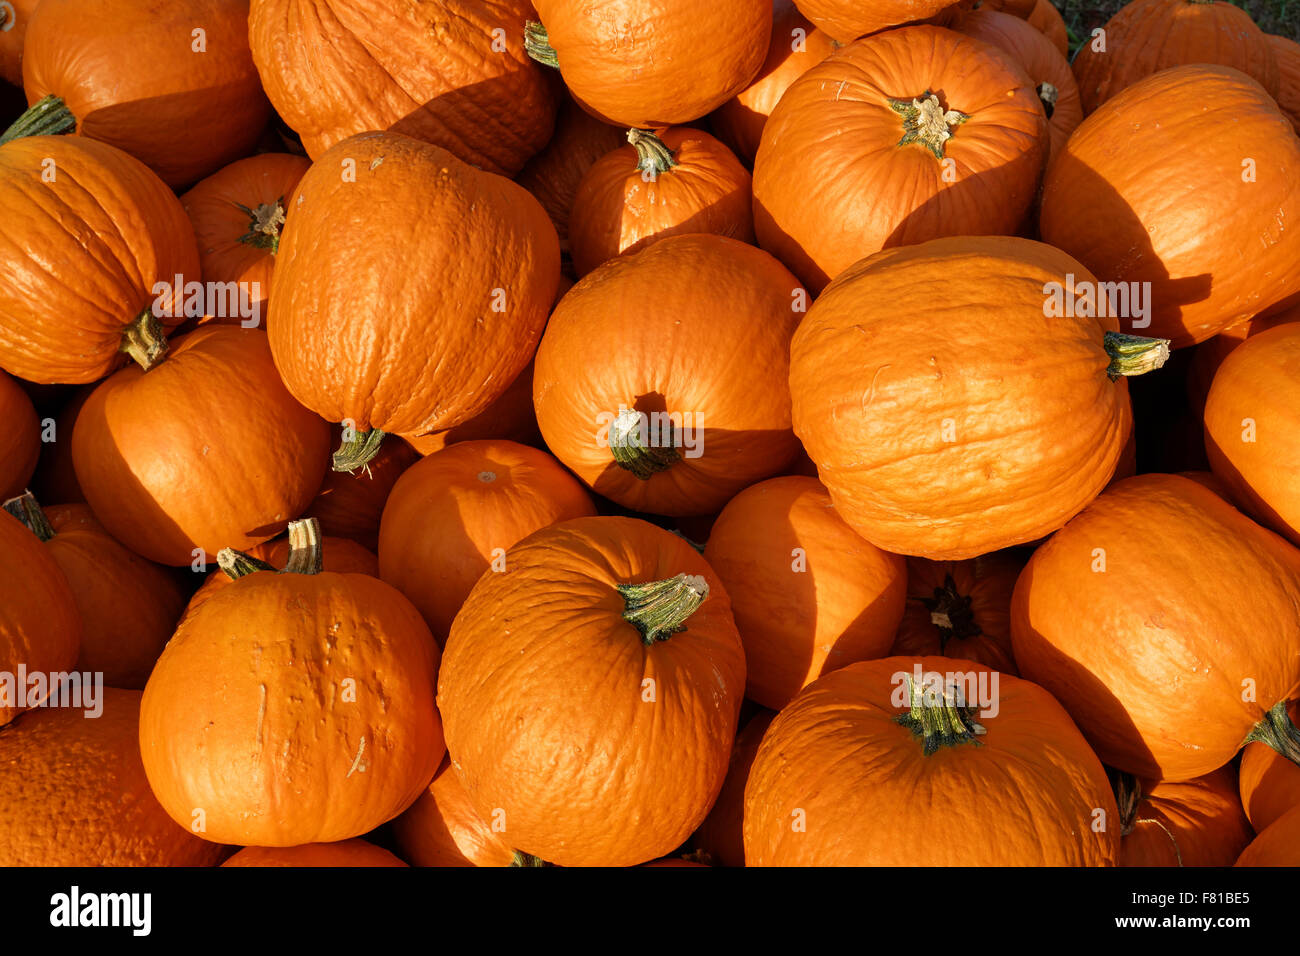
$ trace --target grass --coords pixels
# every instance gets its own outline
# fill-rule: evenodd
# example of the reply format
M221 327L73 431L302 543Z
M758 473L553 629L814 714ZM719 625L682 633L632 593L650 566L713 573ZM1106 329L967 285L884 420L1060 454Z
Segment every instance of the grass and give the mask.
M1053 0L1063 17L1070 34L1071 55L1094 28L1103 26L1115 12L1125 5L1126 0ZM1262 30L1300 41L1300 0L1230 0L1247 11Z

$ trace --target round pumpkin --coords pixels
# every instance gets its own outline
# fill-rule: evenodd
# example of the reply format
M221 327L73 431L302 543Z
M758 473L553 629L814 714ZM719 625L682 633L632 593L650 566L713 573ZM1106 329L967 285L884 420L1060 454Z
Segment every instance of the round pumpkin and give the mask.
M1281 311L1270 310L1244 322L1240 322L1222 331L1197 346L1187 372L1187 395L1193 409L1203 417L1206 401L1215 376L1226 358L1246 339L1281 324L1300 322L1300 305Z
M561 866L631 866L659 858L679 847L704 819L723 785L746 679L744 653L722 582L693 548L672 533L632 518L588 517L562 522L534 533L506 552L504 572L483 576L452 625L439 678L438 699L453 768L482 818L502 821L511 844L520 851Z
M1291 810L1259 834L1242 853L1234 865L1241 867L1251 866L1286 867L1300 866L1300 806Z
M1267 733L1266 712L1300 687L1300 551L1257 525L1203 485L1175 475L1144 474L1113 485L1033 555L1017 583L1012 603L1013 652L1022 675L1043 685L1061 701L1107 765L1145 779L1179 782L1205 775L1229 762L1249 735Z
M17 769L0 776L0 867L35 867L214 866L229 854L226 847L205 839L188 813L182 826L168 816L151 791L137 745L141 695L138 691L105 687L93 707L55 707L32 711L0 733L0 766ZM0 525L17 523L2 515Z
M697 120L745 87L758 71L767 49L772 23L771 0L720 0L703 6L694 0L660 0L651 7L633 0L607 0L598 6L576 0L533 0L539 20L528 25L528 50L533 58L559 70L567 88L581 106L604 121L621 127L660 128Z
M1228 355L1216 373L1206 403L1204 415L1206 450L1212 470L1229 488L1233 499L1262 523L1300 546L1300 322L1289 322L1250 337Z
M1266 39L1274 55L1279 67L1279 83L1275 98L1281 110L1291 121L1297 133L1300 133L1300 44L1289 38L1267 34Z
M848 43L858 38L904 24L933 19L941 23L956 11L959 0L873 0L869 4L857 0L795 0L799 11L819 28L840 43Z
M766 730L776 716L775 712L764 709L755 714L737 734L724 784L709 814L694 836L692 844L716 866L745 867L743 832L745 788L751 767Z
M936 26L915 26L875 35L846 46L794 81L771 113L754 163L754 227L760 244L782 261L815 292L859 259L890 246L912 245L941 236L1012 234L1019 228L1033 200L1048 148L1047 122L1034 85L1019 66L991 45Z
M1086 119L1052 163L1045 178L1040 219L1041 238L1074 256L1101 280L1141 292L1145 305L1140 321L1134 311L1123 324L1125 331L1170 338L1175 348L1193 344L1258 313L1300 289L1300 236L1282 224L1300 217L1300 193L1290 185L1300 173L1300 143L1270 97L1250 78L1227 67L1196 65L1167 70L1133 84ZM1220 116L1233 116L1233 136L1223 137ZM1198 210L1194 223L1186 217L1190 208Z
M824 676L802 691L770 724L750 770L745 792L744 843L746 866L1113 866L1119 855L1119 827L1105 825L1118 815L1105 771L1061 706L1039 686L967 661L941 657L893 657L853 664Z
M542 332L559 279L559 251L554 229L539 204L520 186L461 162L445 150L399 134L375 132L346 139L321 156L300 182L282 237L273 279L268 331L276 365L290 393L328 421L347 424L356 437L335 460L335 468L353 471L378 446L371 432L421 435L454 427L485 410L525 367ZM353 228L338 228L343 221L361 224Z
M364 840L354 838L334 843L317 843L285 848L249 847L240 850L221 865L228 867L404 867L408 865L389 851Z
M529 534L559 521L597 513L585 488L544 451L507 441L487 440L458 442L415 463L397 482L385 506L379 532L379 565L381 577L404 594L418 608L438 641L443 641L470 591L486 571L502 571L507 550Z
M1278 92L1279 76L1277 61L1265 35L1243 9L1223 0L1133 0L1120 8L1103 27L1104 36L1086 38L1072 61L1086 115L1093 113L1100 105L1143 78L1168 68L1192 64L1218 64L1250 74L1272 95Z
M569 243L576 275L583 276L617 255L638 251L668 236L689 233L714 233L753 243L751 176L726 146L707 133L690 127L676 127L657 133L632 128L627 134L629 144L602 157L586 171L575 195L569 221Z
M268 121L269 108L249 50L249 0L170 0L164 5L141 4L135 0L41 0L30 19L23 54L23 86L30 106L50 95L61 99L77 120L77 134L113 145L147 164L172 188L186 186L252 151Z
M801 689L823 674L853 662L887 655L903 615L907 583L906 565L902 557L882 551L860 537L834 511L829 493L814 477L791 476L769 479L745 489L727 504L713 525L703 554L727 589L744 647L747 667L746 698L775 711L785 706Z
M516 865L516 855L506 841L506 836L475 811L448 758L444 760L432 781L416 801L392 825L393 835L402 854L417 867L504 867Z
M1131 867L1160 867L1231 866L1254 836L1238 795L1237 776L1234 767L1225 766L1204 776L1188 781L1145 784L1126 774L1117 774L1116 792L1122 829L1119 866Z
M1048 38L1063 57L1069 57L1069 35L1061 13L1051 0L1036 0L1027 18L1028 22Z
M556 457L598 493L630 509L668 515L710 514L719 510L737 491L780 470L794 455L798 444L790 430L789 396L785 387L790 339L807 299L797 280L770 255L738 241L714 234L669 237L639 252L611 260L579 282L556 307L536 356L533 388L537 418L544 440Z
M385 504L394 486L403 473L420 458L419 452L404 441L394 440L382 443L376 455L365 466L352 472L328 470L318 494L304 512L318 519L325 535L351 539L369 551L377 553L380 522ZM335 446L342 440L342 428L333 428Z
M0 463L0 500L6 499L22 492L32 477L42 449L41 435L42 426L31 400L23 389L8 375L0 371Z
M1300 702L1293 701L1269 712L1269 721L1275 726L1275 740L1290 742L1293 746L1284 754L1262 739L1248 742L1242 751L1239 773L1239 794L1247 816L1256 833L1261 833L1275 821L1300 803L1300 732L1295 728L1300 716Z
M140 722L140 747L151 788L172 818L187 825L201 811L210 841L279 848L344 840L365 834L405 810L426 786L446 750L433 696L440 652L416 610L395 589L368 575L322 571L318 527L311 520L291 524L291 554L285 573L252 570L187 614L160 658L144 692ZM222 567L242 567L246 560L237 552L222 551Z
M0 8L0 78L14 86L22 87L22 61L24 42L29 21L39 0L7 0Z
M40 383L91 383L109 374L122 362L122 352L147 368L167 350L161 329L176 326L186 318L174 287L178 274L183 282L199 278L199 260L192 227L175 195L148 168L122 151L93 140L64 136L29 136L0 145L0 256L0 315L0 366L21 378Z
M247 548L277 535L311 500L321 482L328 454L328 426L292 399L279 380L263 331L211 324L176 340L167 359L147 373L136 367L123 369L98 387L82 408L72 437L75 471L87 500L104 527L123 544L152 561L175 566L190 565L199 555L211 557L224 547Z
M1113 315L1099 316L1095 282L1082 266L1057 249L1025 239L958 237L880 252L847 270L814 302L791 344L790 387L795 431L815 464L841 518L883 550L939 560L961 560L1043 537L1060 527L1094 498L1110 479L1129 434L1131 414L1124 376L1145 372L1163 361L1168 349L1162 341L1119 335Z

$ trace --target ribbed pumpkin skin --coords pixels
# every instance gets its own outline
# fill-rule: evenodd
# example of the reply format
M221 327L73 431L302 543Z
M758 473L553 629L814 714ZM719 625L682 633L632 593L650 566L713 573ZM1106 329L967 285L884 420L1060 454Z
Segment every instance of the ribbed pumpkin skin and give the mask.
M480 815L488 820L500 809L512 847L562 866L632 866L662 857L681 845L703 820L724 782L746 677L744 655L723 584L696 551L675 535L635 518L577 518L536 532L506 553L506 572L484 575L453 624L439 678L438 705L445 724L452 765ZM709 595L687 620L685 629L650 647L623 617L624 601L613 585L662 581L680 574L703 576Z
M0 366L21 378L40 383L87 383L102 378L124 361L119 351L125 328L161 298L155 317L169 329L185 317L161 313L182 311L170 288L177 273L189 281L199 278L199 261L193 230L177 198L145 165L113 147L86 138L39 136L14 140L0 149L0 270L7 279L0 287ZM41 180L53 160L54 182ZM152 289L158 281L168 283L160 297ZM64 268L49 270L50 262L64 263Z
M252 151L266 124L270 111L249 51L248 0L169 0L144 4L134 0L41 0L31 19L24 48L23 86L30 106L49 93L62 97L78 121L77 133L118 147L145 163L173 188L186 186ZM204 30L201 53L192 31Z
M419 609L437 640L444 641L452 622L476 582L508 549L533 532L562 520L596 514L595 506L583 486L544 451L506 441L468 441L454 444L417 462L398 481L384 509L379 540L380 576L403 593Z
M918 26L885 32L846 46L798 78L780 99L764 130L754 167L754 215L757 240L816 292L857 260L888 247L911 245L946 235L1010 235L1018 229L1032 200L1048 147L1047 122L1030 79L993 46L940 27ZM904 118L888 101L914 102L928 91L940 94L940 107L971 117L951 129L940 158L919 141L904 144Z
M404 867L408 865L387 850L360 839L351 839L334 843L317 843L285 848L245 847L220 865L228 867Z
M1289 322L1250 337L1224 359L1214 378L1204 412L1207 457L1215 474L1228 485L1234 501L1263 524L1300 546L1300 322Z
M1300 134L1300 44L1287 38L1274 35L1267 35L1266 39L1274 55L1279 67L1279 83L1275 98L1283 113L1287 115L1296 131Z
M40 0L8 0L7 7L0 16L0 28L4 28L0 35L0 78L17 87L22 87L22 59L26 30L32 14Z
M707 853L715 866L743 867L745 863L743 832L745 788L753 761L767 729L776 715L774 711L762 710L749 720L737 735L724 784L708 816L693 838L694 846Z
M859 0L795 0L800 12L839 43L849 43L857 38L903 24L934 18L944 18L954 12L958 4L957 0L874 0L870 3L864 3Z
M1122 331L1171 339L1175 348L1194 344L1263 310L1300 289L1300 235L1283 225L1300 219L1300 194L1291 185L1300 174L1300 143L1270 97L1250 77L1222 66L1189 66L1168 70L1134 84L1087 118L1050 165L1044 183L1040 223L1041 238L1077 258L1103 282L1150 282L1150 326L1136 328L1124 319ZM1245 156L1255 161L1255 182L1243 181ZM1233 137L1221 137L1223 115L1233 115ZM1144 156L1159 162L1134 161Z
M637 148L629 144L602 157L584 174L575 197L569 220L569 243L577 276L583 276L619 254L637 251L668 236L691 233L715 233L753 244L751 176L726 146L707 133L686 126L659 132L659 139L674 155L676 166L647 180L638 165Z
M473 169L442 149L396 133L359 134L323 153L299 184L282 237L273 281L268 330L278 370L294 397L330 422L352 421L359 432L375 428L402 435L419 435L452 427L483 411L526 366L544 326L559 278L559 248L554 229L540 205L522 188L498 176ZM339 175L349 161L355 161L355 183ZM340 228L347 221L363 224L356 228Z
M463 161L495 173L513 175L546 144L554 126L555 102L542 68L530 61L523 48L523 27L532 14L528 0L444 0L396 4L381 0L253 0L248 26L253 57L267 94L278 112L299 135L313 160L343 139L369 130L388 130L441 146Z
M1227 763L1268 708L1295 694L1300 681L1300 551L1255 524L1203 485L1175 475L1147 474L1115 484L1036 552L1018 581L1012 604L1013 651L1023 676L1040 683L1063 703L1106 764L1144 779L1183 781L1204 775ZM1255 701L1242 700L1246 679L1254 680ZM1105 572L1095 572L1099 549L1104 550Z
M41 424L31 400L23 389L8 375L0 371L0 463L0 502L21 493L34 473L41 451Z
M711 127L717 137L742 159L752 165L768 118L785 91L793 81L833 52L839 46L827 34L815 28L799 11L791 0L773 0L773 25L767 56L756 77L748 86L716 109L710 116Z
M772 20L770 0L723 0L705 5L693 0L661 0L649 5L637 0L603 0L598 5L574 0L535 0L534 6L558 60L562 78L576 101L591 113L618 127L660 128L689 122L705 115L746 86L758 71L768 46Z
M1254 830L1259 834L1292 808L1300 805L1300 765L1283 756L1263 742L1252 742L1243 748L1239 771L1239 793L1246 813ZM1293 701L1287 709L1293 723L1300 718L1300 705Z
M939 560L961 560L1040 538L1059 528L1097 494L1111 477L1128 434L1131 416L1125 383L1109 381L1102 333L1115 328L1115 318L1045 317L1046 283L1093 281L1087 270L1059 250L1023 238L958 238L885 251L848 269L814 303L792 340L790 381L794 426L843 520L883 550ZM921 289L944 289L942 300L915 294Z
M538 422L547 445L560 460L596 492L634 510L673 515L715 513L739 490L780 470L794 455L798 446L790 429L788 393L784 387L790 337L803 313L794 311L803 297L798 280L768 254L732 239L707 234L668 237L640 252L616 258L581 280L556 307L537 353L533 389ZM697 455L683 444L681 460L643 480L616 464L599 416L614 417L623 408L683 415L678 424L696 424Z
M726 585L745 650L747 669L746 697L770 709L781 710L808 682L849 663L887 655L903 614L907 579L905 561L864 541L834 512L829 494L815 478L793 476L768 479L741 492L723 509L712 529L703 555Z
M1236 862L1235 866L1250 866L1289 867L1300 866L1300 806L1291 810L1259 834L1243 852Z
M977 742L944 748L926 757L920 740L894 719L907 711L890 698L918 662L925 672L976 674L988 670L968 661L939 657L894 657L854 664L825 676L804 690L769 726L750 771L745 794L744 845L747 866L1114 866L1119 854L1119 827L1093 832L1097 809L1111 822L1118 812L1103 768L1063 709L1041 687L1008 675L999 676L997 716L977 718L988 731Z
M1069 45L1068 34L1063 18L1052 0L1037 0L1026 20L1045 35L1053 44L1063 57L1069 57Z
M1119 866L1141 867L1158 866L1231 866L1254 836L1242 808L1235 768L1226 766L1207 775L1185 782L1161 782L1146 792L1138 806L1132 831L1121 837Z
M508 867L513 860L513 851L503 837L492 831L492 824L484 820L473 807L449 761L445 759L429 785L412 806L393 822L392 831L402 854L417 867Z
M1164 69L1191 64L1216 64L1240 70L1255 78L1272 96L1278 91L1279 75L1276 59L1263 33L1244 10L1222 0L1134 0L1121 8L1105 25L1105 52L1094 50L1095 41L1087 38L1072 61L1086 115L1092 113L1098 106L1140 80Z
M179 566L191 565L196 547L212 561L223 547L243 550L277 535L302 511L320 485L329 451L327 425L294 401L279 381L263 331L211 324L174 341L167 358L147 374L134 366L122 370L97 388L80 411L72 438L74 465L86 499L108 531L131 550L158 563ZM214 400L230 414L214 420Z
M152 789L173 819L189 824L195 807L205 810L207 840L278 848L348 839L368 832L407 808L427 784L445 752L440 721L433 702L439 651L417 611L391 587L367 575L324 572L314 575L256 572L234 581L185 617L157 664L143 695L139 744Z

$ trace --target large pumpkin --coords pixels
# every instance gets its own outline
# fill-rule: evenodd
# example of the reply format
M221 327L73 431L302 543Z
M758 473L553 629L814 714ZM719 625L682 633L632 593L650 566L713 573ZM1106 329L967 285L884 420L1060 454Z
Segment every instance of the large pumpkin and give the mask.
M537 446L542 444L534 407L532 394L534 366L532 360L496 400L478 415L450 429L421 436L406 436L404 443L410 446L419 456L427 456L458 442L483 439L499 439Z
M692 843L714 866L741 867L745 865L743 834L745 788L752 765L767 729L776 716L775 712L764 709L756 713L737 734L724 784L708 816L693 837Z
M348 138L321 156L300 182L281 240L273 282L268 329L277 367L292 395L328 421L347 424L356 438L334 467L349 470L361 467L381 434L420 435L453 427L484 410L526 366L544 326L559 279L559 251L555 231L543 209L524 189L498 176L472 168L442 149L399 134L376 132Z
M758 71L766 52L772 24L771 0L723 0L703 5L694 0L660 0L651 7L636 0L606 0L598 5L576 0L534 0L540 22L529 23L529 53L536 59L558 69L577 103L605 121L622 127L655 128L686 123L700 118L745 87Z
M1167 352L1164 342L1119 335L1114 315L1096 317L1095 281L1082 266L1057 249L1025 239L962 237L880 252L845 271L813 305L792 340L790 379L794 426L842 518L869 541L890 552L956 561L1037 539L1057 529L1087 504L1109 481L1129 433L1131 414L1124 377L1158 366Z
M1285 744L1281 752L1262 739L1252 740L1242 750L1239 778L1239 793L1247 816L1256 832L1262 832L1292 808L1300 805L1300 732L1295 729L1300 716L1300 703L1293 701L1284 708L1275 708L1269 715L1269 721L1275 725L1274 739Z
M840 43L847 43L857 38L903 24L932 19L942 22L954 13L960 0L875 0L865 3L860 0L795 0L800 12L827 34Z
M1187 371L1186 390L1193 411L1203 416L1205 406L1212 383L1219 369L1230 354L1247 339L1282 324L1300 322L1300 305L1279 311L1271 310L1225 329L1197 346Z
M746 698L777 711L817 677L853 662L887 655L904 612L907 578L905 561L864 541L834 512L829 494L814 477L791 476L770 479L745 489L727 504L713 525L703 554L727 589L744 646L747 666Z
M278 848L361 836L397 815L413 802L431 778L446 749L433 699L439 652L416 609L391 587L368 575L321 572L320 539L314 521L291 525L292 552L285 573L254 570L207 600L184 619L157 664L143 695L139 743L151 788L171 817L187 826L201 814L207 840ZM222 551L222 566L240 567L238 552Z
M94 140L62 136L30 136L0 146L0 267L0 315L0 367L31 382L89 383L105 376L120 364L123 352L147 367L167 349L161 331L184 321L183 304L174 293L175 276L192 281L199 277L199 260L192 227L175 195L148 168L124 152Z
M669 237L637 253L613 259L580 281L557 306L537 352L533 388L539 427L552 453L598 493L628 508L660 514L707 514L715 512L739 490L780 470L795 455L797 444L790 430L789 397L785 384L790 339L807 298L797 279L768 254L732 239L711 234Z
M797 79L784 94L766 124L754 167L754 212L757 240L817 292L852 263L883 248L915 244L941 236L1012 234L1020 227L1035 193L1048 147L1047 121L1031 78L995 47L940 27L916 26L875 35L846 46Z
M941 657L893 657L849 665L812 683L779 714L764 735L745 787L744 858L747 866L1102 866L1115 864L1120 850L1115 802L1104 769L1061 706L1042 687L1008 675L999 675L973 662Z
M253 150L265 127L270 110L249 51L248 0L169 0L163 5L126 0L41 0L29 23L23 54L23 86L30 106L47 96L59 97L77 120L77 133L120 148L148 165L171 187L186 186Z
M1013 650L1022 675L1041 684L1061 701L1107 765L1145 779L1180 782L1207 774L1231 760L1251 733L1280 745L1266 714L1295 694L1300 679L1300 551L1255 524L1206 487L1174 475L1146 474L1115 484L1034 554L1017 584L1012 605Z
M1297 133L1300 133L1300 44L1289 38L1272 35L1266 37L1279 66L1279 83L1275 98L1282 111L1291 121Z
M518 864L504 828L506 821L499 816L487 821L474 809L449 760L444 761L430 784L415 802L392 825L393 835L402 854L417 867L505 867Z
M239 851L221 865L225 867L305 867L309 868L328 867L404 867L408 865L386 849L356 838L332 843L316 843L284 848L248 847Z
M1242 853L1234 866L1300 867L1300 807L1295 807L1260 833Z
M453 766L480 817L501 819L512 847L557 865L630 866L670 854L702 822L723 784L744 689L745 657L723 585L698 553L679 537L635 518L576 518L536 532L507 552L504 572L484 575L455 620L446 647L437 695Z
M31 479L41 453L41 440L42 426L31 400L26 393L9 375L0 370L0 501L19 494Z
M1126 774L1114 774L1122 831L1119 865L1133 867L1170 866L1231 866L1254 836L1239 799L1236 770L1229 765L1190 781L1145 784Z
M1041 238L1074 256L1102 281L1143 298L1143 310L1130 309L1123 330L1170 338L1175 348L1197 343L1300 290L1300 235L1287 225L1300 217L1300 193L1291 185L1300 174L1300 142L1272 99L1252 79L1228 67L1197 65L1170 69L1140 81L1107 102L1081 124L1052 163L1045 177L1040 220ZM1223 137L1220 116L1233 116L1232 137Z
M27 27L33 12L40 0L9 0L0 9L0 77L13 86L22 87L22 56Z

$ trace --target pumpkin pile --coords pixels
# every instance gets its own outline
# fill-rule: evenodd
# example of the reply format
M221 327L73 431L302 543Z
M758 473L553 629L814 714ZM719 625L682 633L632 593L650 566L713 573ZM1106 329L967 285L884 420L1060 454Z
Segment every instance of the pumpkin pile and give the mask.
M1049 0L616 0L168 0L18 0L0 6L6 129L0 141L0 767L0 865L365 866L1207 866L1300 864L1300 48L1222 0L1134 0L1090 36L1074 36Z

